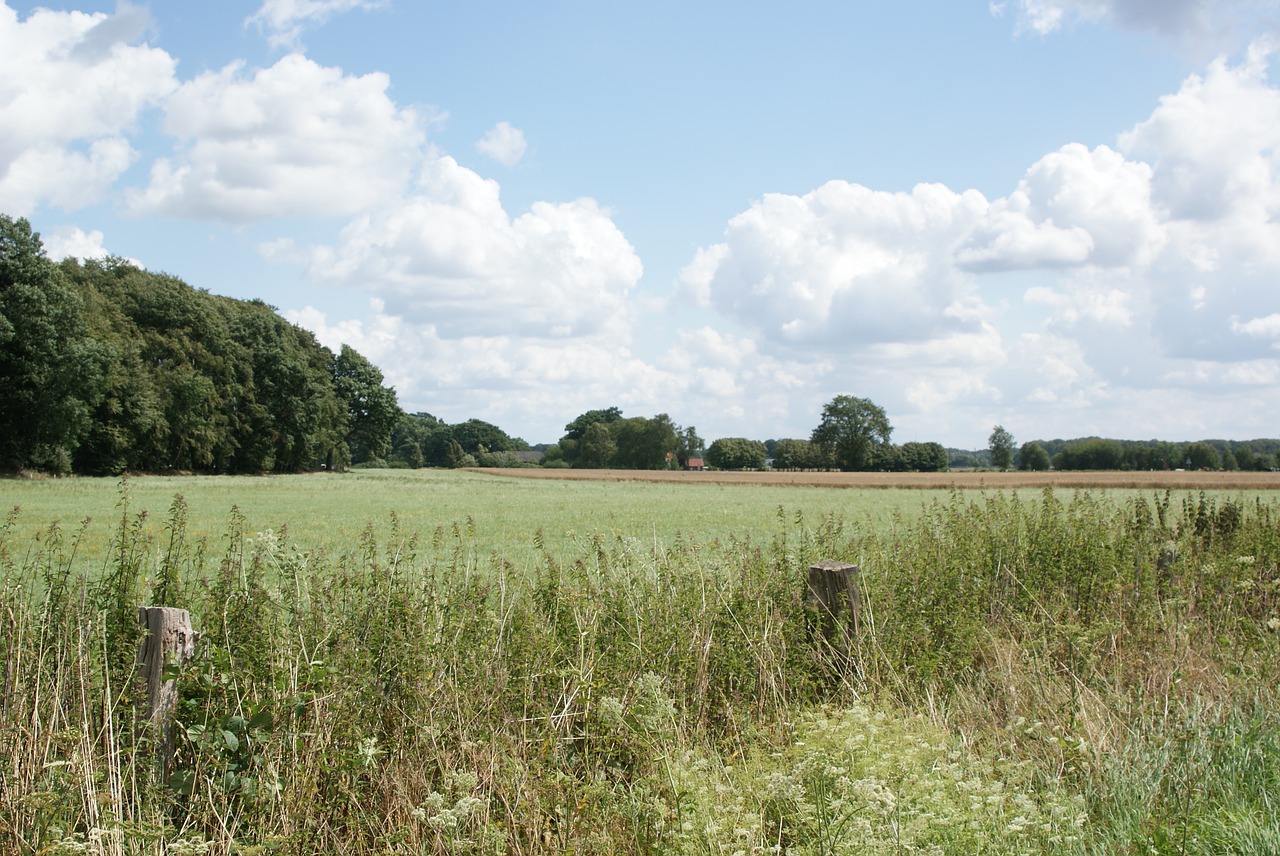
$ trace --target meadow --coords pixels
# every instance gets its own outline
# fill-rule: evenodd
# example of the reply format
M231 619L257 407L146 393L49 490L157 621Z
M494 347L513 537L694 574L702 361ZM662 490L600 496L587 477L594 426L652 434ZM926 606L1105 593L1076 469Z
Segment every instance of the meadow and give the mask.
M88 479L0 482L6 517L0 532L0 757L0 838L24 853L182 854L345 853L1280 853L1280 681L1280 495L1259 487L895 487L557 481L440 471L365 471L341 476ZM177 751L167 766L156 761L157 734L140 717L137 607L148 602L188 608L201 638L194 659L178 670ZM807 567L822 558L858 563L862 616L850 638L804 599Z
M557 550L570 549L592 536L645 538L666 543L679 536L708 541L770 528L778 507L813 515L834 514L850 520L887 523L895 511L910 512L921 504L921 492L904 487L873 491L834 491L811 485L760 484L758 490L741 490L697 472L677 481L638 481L635 470L622 488L610 471L592 471L602 478L567 481L562 478L532 481L542 470L506 471L525 478L494 476L491 471L420 470L356 470L341 475L271 476L139 476L127 478L129 514L145 514L147 532L158 535L176 495L186 500L186 530L191 539L214 539L223 532L234 507L248 531L288 530L290 543L336 555L353 548L366 526L386 527L394 515L403 529L430 538L436 529L471 520L485 549L525 562L532 554L535 534L541 531L544 545ZM20 509L13 531L26 539L55 520L66 530L78 529L89 519L81 557L91 562L107 562L112 534L120 516L120 483L113 479L69 478L37 480L0 480L0 510Z

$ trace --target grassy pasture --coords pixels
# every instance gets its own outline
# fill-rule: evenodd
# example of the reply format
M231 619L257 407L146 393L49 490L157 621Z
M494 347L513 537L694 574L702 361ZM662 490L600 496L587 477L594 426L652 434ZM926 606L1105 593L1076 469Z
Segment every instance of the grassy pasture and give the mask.
M476 470L508 477L556 480L691 484L711 484L859 489L892 489L940 490L961 489L1014 490L1067 489L1231 491L1280 490L1280 473L1255 471L1045 471L1039 472L966 470L924 473L793 471L656 471L523 468L503 470Z
M182 495L187 505L187 530L192 539L218 539L235 507L249 532L288 529L288 539L305 549L339 554L351 550L369 524L382 530L395 514L403 531L430 538L437 528L473 521L480 546L519 564L530 560L537 532L550 550L573 550L595 535L671 543L676 538L705 541L772 532L779 507L790 517L799 512L813 521L832 515L853 525L884 529L897 513L913 519L928 500L952 491L1019 491L1024 498L1035 498L1046 485L1065 497L1080 489L1101 490L1118 501L1171 489L1178 500L1206 491L1211 495L1264 495L1280 490L1280 473L952 473L932 474L643 472L639 471L522 469L493 471L361 470L338 475L272 476L130 476L128 515L146 514L147 530L158 537L175 496ZM19 508L14 533L28 539L55 520L69 534L89 520L80 556L88 563L106 562L109 543L123 513L119 481L112 479L68 478L34 480L0 479L0 513Z
M512 479L485 473L387 471L289 478L149 478L0 483L3 505L22 509L0 529L0 841L16 841L17 852L118 854L507 853L1280 853L1280 508L1272 491L1201 483L1183 489L1117 488L843 489L786 484L722 484L693 473L668 483ZM167 785L153 766L154 733L138 722L136 605L159 600L190 609L203 642L179 678L178 753ZM860 562L864 623L848 652L801 600L806 567L822 557Z
M538 480L496 477L487 473L431 470L361 470L339 475L275 476L253 477L141 476L129 477L129 515L146 511L148 530L158 535L175 495L183 495L188 507L188 530L191 537L215 539L225 530L232 507L238 508L250 533L288 526L289 540L303 547L337 554L351 550L368 524L383 529L394 513L404 531L430 538L436 529L473 519L480 547L522 564L532 556L535 534L540 531L548 549L571 550L593 536L624 537L669 543L678 536L701 542L771 530L779 507L816 518L827 513L880 526L897 510L912 514L924 498L918 490L835 491L814 486L758 485L749 488L704 480L620 483L603 480ZM67 531L75 530L86 517L91 521L82 554L90 561L103 561L121 515L119 482L112 479L73 478L45 480L0 480L0 509L20 508L16 531L28 537L55 520Z

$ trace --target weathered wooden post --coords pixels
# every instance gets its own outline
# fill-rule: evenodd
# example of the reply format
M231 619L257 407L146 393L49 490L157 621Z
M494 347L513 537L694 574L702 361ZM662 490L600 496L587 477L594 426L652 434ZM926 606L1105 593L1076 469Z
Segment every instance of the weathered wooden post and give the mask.
M180 665L194 656L198 635L192 629L188 611L176 608L143 606L139 608L139 621L146 632L139 649L139 667L147 679L147 701L146 720L157 733L158 761L162 781L168 780L174 749L172 717L178 698L174 679L165 677L166 667L175 663Z
M824 560L810 566L808 573L808 590L806 602L817 609L823 637L829 642L832 631L838 626L842 626L840 652L846 656L851 652L853 640L859 632L860 610L860 597L858 585L859 567L854 564L832 560Z

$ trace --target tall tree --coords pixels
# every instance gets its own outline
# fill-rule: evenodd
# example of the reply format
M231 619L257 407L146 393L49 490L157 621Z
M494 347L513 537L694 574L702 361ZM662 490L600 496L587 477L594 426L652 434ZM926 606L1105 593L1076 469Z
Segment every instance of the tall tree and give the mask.
M1018 466L1020 470L1029 471L1048 471L1051 467L1051 460L1049 454L1042 444L1035 441L1023 444L1018 454Z
M1012 460L1015 443L1013 435L1000 425L996 425L988 439L988 445L991 455L992 467L1002 471L1009 469Z
M559 444L563 453L563 459L572 465L590 468L599 468L607 465L608 458L612 457L614 450L610 450L605 463L599 463L600 436L597 432L594 447L589 455L590 461L581 461L580 457L584 452L583 442L587 432L594 424L604 425L607 431L616 423L622 420L622 412L618 407L612 406L607 408L590 410L580 415L564 427L566 432Z
M412 414L405 414L400 417L392 433L393 457L414 469L429 465L446 466L447 439L433 448L432 442L433 436L440 434L451 435L447 425L441 420L428 413L420 412Z
M235 400L228 402L229 426L236 443L233 470L253 472L293 472L313 467L328 459L330 452L346 442L349 422L348 403L337 395L334 373L335 356L315 340L312 334L287 322L262 301L235 301L217 298L228 318L232 337L243 349L235 356L239 389Z
M40 237L26 220L0 215L0 388L4 403L0 407L0 467L38 465L64 472L70 471L73 451L90 424L90 414L102 397L101 382L113 355L109 349L87 335L80 295L68 286L59 268L47 259Z
M514 447L513 439L504 431L497 426L479 419L474 418L451 426L452 436L468 454L475 455L481 451L492 453L511 451Z
M698 435L695 426L689 426L682 429L677 429L677 447L676 451L677 461L681 468L687 468L691 459L702 457L705 451L703 439Z
M347 428L346 441L354 464L377 458L385 458L390 451L392 433L402 413L394 389L383 385L383 373L353 348L344 344L334 361L333 368L334 386L339 399L347 408Z
M592 424L601 423L606 425L622 420L622 411L616 405L606 408L587 411L565 426L566 437L576 440L582 439L586 431Z
M772 455L773 455L773 468L783 470L808 469L817 467L817 462L812 444L809 440L786 438L773 441Z
M652 418L636 417L619 421L610 425L616 445L616 449L613 462L615 466L631 469L664 469L674 463L678 444L676 427L667 414L659 414Z
M577 456L576 465L586 468L602 468L608 466L616 453L617 445L609 426L602 422L596 422L588 426L577 444Z
M902 469L906 471L917 472L939 472L946 471L949 466L948 458L945 448L935 442L909 442L902 445L899 451L899 462Z
M706 451L706 460L709 465L719 469L732 470L759 469L764 468L766 457L766 448L764 443L744 438L723 438L713 441Z
M1062 446L1053 458L1053 468L1060 470L1120 470L1124 463L1124 447L1117 441L1094 437L1070 441Z
M101 344L111 356L102 380L100 400L91 417L90 425L75 452L73 461L76 472L103 475L115 475L129 469L154 468L153 462L161 459L169 431L163 412L162 391L158 389L149 366L142 356L138 329L122 310L122 291L146 276L140 269L121 259L113 258L81 262L70 257L58 265L69 284L76 288L82 301L89 335Z
M869 400L848 395L838 395L824 407L820 424L812 433L811 442L820 447L828 458L841 469L854 471L865 469L872 460L874 447L888 444L892 428L884 410Z
M141 357L152 375L168 430L161 459L150 464L155 468L218 472L234 469L237 424L242 415L252 373L244 347L232 335L230 306L236 302L217 298L196 289L176 277L150 273L143 278L120 280L120 299L123 312L137 329Z

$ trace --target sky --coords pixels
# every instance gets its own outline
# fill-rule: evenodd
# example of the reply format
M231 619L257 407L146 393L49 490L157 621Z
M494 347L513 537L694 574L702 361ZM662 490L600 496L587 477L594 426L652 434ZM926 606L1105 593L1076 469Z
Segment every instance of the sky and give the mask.
M482 418L531 443L554 442L581 412L616 405L627 417L665 414L707 439L808 437L834 395L868 398L887 412L895 440L980 449L997 423L1021 441L1097 435L1131 440L1280 437L1280 0L920 0L916 2L480 0L223 0L217 3L81 3L0 3L0 213L29 218L52 258L115 255L222 296L263 299L334 351L348 343L380 367L407 412L426 411L450 423Z

